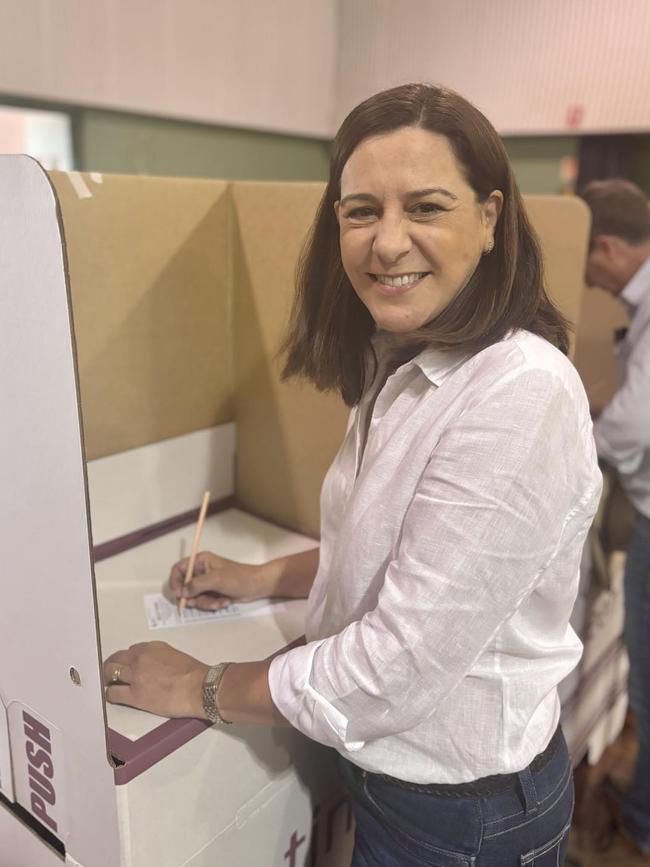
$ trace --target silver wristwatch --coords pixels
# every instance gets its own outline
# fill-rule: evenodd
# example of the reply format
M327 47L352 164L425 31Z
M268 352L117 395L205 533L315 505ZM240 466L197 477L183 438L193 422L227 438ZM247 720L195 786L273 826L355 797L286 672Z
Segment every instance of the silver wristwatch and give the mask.
M202 702L204 711L208 719L214 724L222 724L227 725L232 723L222 718L217 705L217 694L221 680L226 669L231 664L228 662L222 662L220 664L210 667L204 679L202 691Z

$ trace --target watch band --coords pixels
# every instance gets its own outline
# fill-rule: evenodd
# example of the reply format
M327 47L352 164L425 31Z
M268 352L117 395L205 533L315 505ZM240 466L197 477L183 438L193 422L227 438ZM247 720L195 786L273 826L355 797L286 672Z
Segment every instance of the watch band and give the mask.
M226 669L230 664L230 662L223 662L210 667L205 677L202 690L202 702L204 711L208 719L214 724L230 725L231 723L223 718L219 711L217 703L217 694L221 680Z

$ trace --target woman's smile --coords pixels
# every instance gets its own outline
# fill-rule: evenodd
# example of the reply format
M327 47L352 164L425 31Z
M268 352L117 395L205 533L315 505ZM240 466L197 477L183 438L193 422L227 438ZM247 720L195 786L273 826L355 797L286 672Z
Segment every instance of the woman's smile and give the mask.
M376 288L382 295L393 297L404 295L417 286L431 273L427 271L425 272L413 272L396 275L374 274L370 273L369 275L376 284Z

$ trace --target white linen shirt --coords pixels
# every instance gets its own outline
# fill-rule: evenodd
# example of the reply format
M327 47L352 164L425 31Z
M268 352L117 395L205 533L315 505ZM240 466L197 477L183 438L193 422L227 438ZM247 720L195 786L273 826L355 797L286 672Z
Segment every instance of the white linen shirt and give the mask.
M599 456L616 468L629 498L638 511L650 519L650 257L624 288L620 296L631 315L631 324L624 339L617 348L620 364L621 386L594 424L595 439Z
M523 769L548 743L559 721L557 685L578 662L582 645L568 623L578 585L579 562L586 534L596 509L601 488L588 405L581 382L571 363L546 340L522 330L468 359L428 349L390 375L377 396L363 451L364 417L374 395L371 387L353 412L347 435L324 481L321 497L321 543L319 568L309 598L305 644L273 659L268 680L273 700L288 721L311 738L332 747L364 769L419 783L456 783Z

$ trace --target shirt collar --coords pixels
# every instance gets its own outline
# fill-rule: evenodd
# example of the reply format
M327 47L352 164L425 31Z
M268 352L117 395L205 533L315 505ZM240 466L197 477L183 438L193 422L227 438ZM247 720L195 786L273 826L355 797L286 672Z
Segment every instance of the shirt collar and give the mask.
M426 349L413 359L412 363L419 367L421 370L433 384L439 387L460 365L468 356L466 353L455 350L443 351L435 349Z
M439 387L450 374L468 357L468 353L455 350L442 351L434 348L426 348L410 360L401 365L397 370L404 372L416 365L432 383ZM389 346L389 337L385 332L377 331L372 338L372 343L380 359Z
M620 298L633 315L647 297L650 301L650 256L637 271L621 292Z

